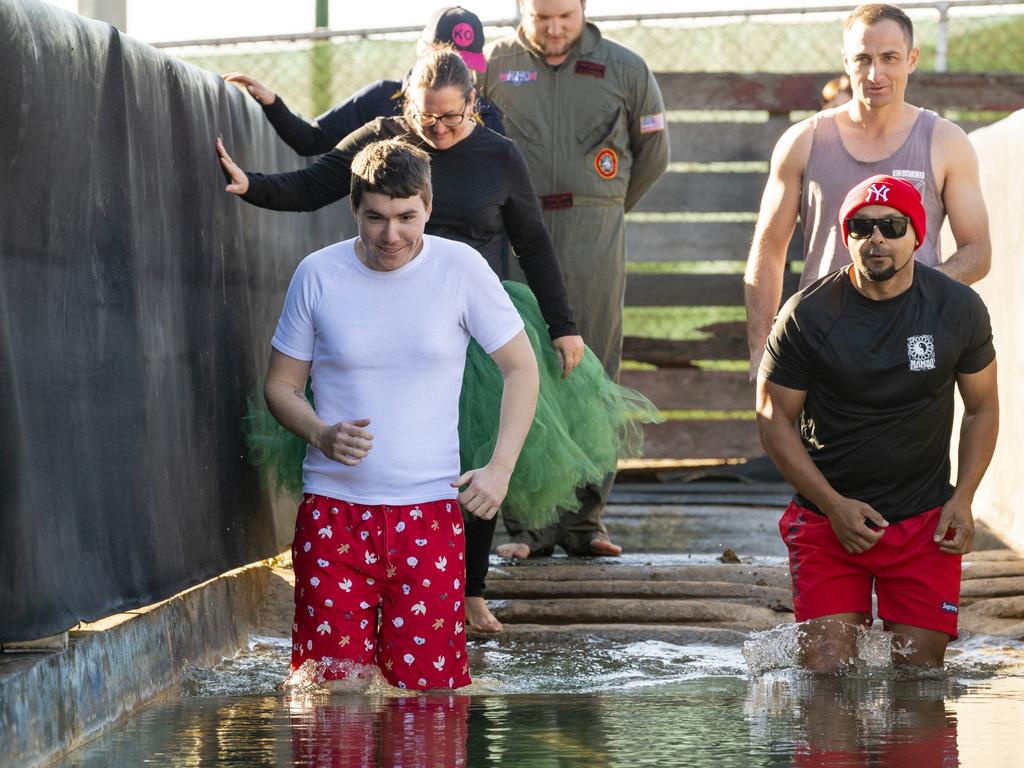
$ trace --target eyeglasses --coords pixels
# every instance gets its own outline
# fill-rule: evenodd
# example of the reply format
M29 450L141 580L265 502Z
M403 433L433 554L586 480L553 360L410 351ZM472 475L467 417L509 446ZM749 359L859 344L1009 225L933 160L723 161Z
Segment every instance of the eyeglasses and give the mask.
M416 120L418 124L424 127L429 127L440 121L442 125L451 128L456 127L463 123L466 117L466 108L468 105L468 98L461 113L456 113L440 115L420 113L414 111L411 116Z
M846 225L849 236L855 239L867 239L871 237L876 226L883 237L887 239L897 239L903 237L907 232L909 217L904 216L900 217L891 217L879 219L861 218L850 218L846 220Z

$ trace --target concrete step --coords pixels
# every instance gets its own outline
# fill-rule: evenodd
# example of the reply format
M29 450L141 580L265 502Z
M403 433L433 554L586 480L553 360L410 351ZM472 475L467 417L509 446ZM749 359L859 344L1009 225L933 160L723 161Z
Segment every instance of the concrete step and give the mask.
M760 630L769 629L784 621L787 614L769 609L740 603L710 600L627 599L609 598L596 599L575 598L571 599L520 600L502 601L491 605L494 615L505 625L521 623L538 624L690 624L740 630Z
M499 580L489 585L488 598L500 600L616 598L642 600L653 599L713 599L725 602L740 602L777 611L792 611L791 593L789 589L732 582L704 581L642 581L580 580L568 582L555 582L544 580Z
M763 587L790 588L788 569L785 565L707 564L660 566L633 565L625 566L605 561L582 563L559 558L531 561L492 567L488 579L488 586L497 589L502 580L563 582L587 581L653 582L721 582L746 584Z

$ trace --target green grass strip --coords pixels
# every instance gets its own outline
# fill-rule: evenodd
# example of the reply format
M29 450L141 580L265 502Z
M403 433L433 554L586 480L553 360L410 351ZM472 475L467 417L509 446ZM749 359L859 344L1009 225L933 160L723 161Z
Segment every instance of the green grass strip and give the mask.
M753 421L757 418L754 410L735 410L731 411L690 409L670 409L658 411L668 421L729 421L733 420L746 421Z
M712 372L746 372L749 368L750 364L749 360L691 360L693 364L703 371Z
M633 360L622 360L620 364L620 371L654 371L659 370L657 366L652 364Z
M714 323L727 322L745 322L746 317L745 308L741 306L719 306L681 307L626 307L624 314L624 335L636 337L686 341L697 341L709 339L711 334L699 331L700 327Z
M626 222L631 223L711 223L756 222L757 213L741 211L716 212L675 211L677 212L633 212L626 215Z
M765 161L729 161L703 162L680 161L668 163L667 171L675 173L767 173L769 169L769 163Z
M631 261L626 263L626 270L628 274L692 274L696 275L711 274L742 274L745 269L746 262L742 260L697 260L693 261Z

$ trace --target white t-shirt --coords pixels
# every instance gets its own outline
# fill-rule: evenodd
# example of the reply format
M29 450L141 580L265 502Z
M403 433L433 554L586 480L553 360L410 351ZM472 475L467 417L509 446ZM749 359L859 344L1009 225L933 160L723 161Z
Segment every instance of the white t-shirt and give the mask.
M388 273L371 270L356 257L354 239L331 245L306 257L294 273L272 344L279 352L299 360L312 361L311 374L317 414L327 425L369 417L374 447L355 468L328 459L319 449L309 445L303 468L304 491L364 504L409 504L456 497L458 491L449 484L459 476L458 408L467 347L471 336L489 353L499 349L523 329L523 323L494 273L476 251L464 244L426 234L421 252L407 265Z

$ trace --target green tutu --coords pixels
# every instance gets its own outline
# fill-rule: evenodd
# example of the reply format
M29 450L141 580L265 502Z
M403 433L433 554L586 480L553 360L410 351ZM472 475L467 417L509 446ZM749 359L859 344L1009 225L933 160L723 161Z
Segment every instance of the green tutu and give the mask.
M556 521L561 510L577 510L580 505L575 488L599 482L615 469L618 457L640 455L643 439L642 423L655 423L663 420L654 405L640 393L610 381L597 357L587 348L582 361L566 380L562 378L560 358L550 342L540 309L531 291L521 283L509 281L502 283L522 318L539 367L540 389L535 418L511 479L503 510L529 528L539 528ZM497 365L474 340L469 341L460 405L459 439L462 471L484 466L490 459L497 436L503 380ZM298 498L302 493L302 467L307 445L278 424L259 397L250 397L246 420L250 462L260 466L263 484ZM306 393L312 404L312 392L308 383Z
M608 377L599 359L588 347L580 364L563 380L560 356L552 345L537 300L525 284L505 280L504 286L521 318L538 363L541 384L534 421L516 465L502 510L529 528L539 528L558 520L559 510L575 511L581 506L575 488L600 482L615 469L619 457L640 455L644 434L641 424L664 421L653 404L639 392L618 385ZM482 467L490 459L496 439L503 382L499 368L475 341L470 341L461 396L459 433L462 468Z

